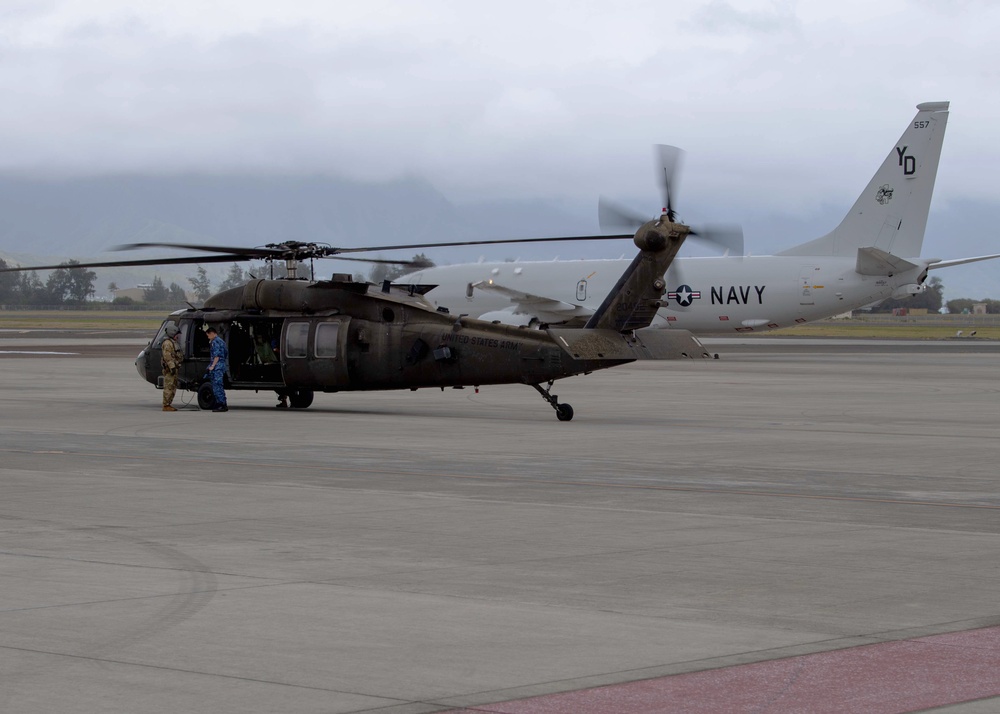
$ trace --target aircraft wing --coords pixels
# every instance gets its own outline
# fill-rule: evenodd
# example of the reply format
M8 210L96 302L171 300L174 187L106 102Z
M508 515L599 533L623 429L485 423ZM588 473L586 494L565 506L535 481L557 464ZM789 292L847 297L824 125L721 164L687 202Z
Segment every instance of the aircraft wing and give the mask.
M473 284L473 288L494 292L508 297L514 305L513 313L531 315L543 322L558 323L565 322L575 318L585 318L593 314L593 310L574 304L543 296L535 295L504 286L491 281L481 281Z
M961 259L949 260L948 261L938 260L932 262L928 265L928 269L935 269L965 264L993 259L1000 258L1000 254L992 254L990 255L980 256Z

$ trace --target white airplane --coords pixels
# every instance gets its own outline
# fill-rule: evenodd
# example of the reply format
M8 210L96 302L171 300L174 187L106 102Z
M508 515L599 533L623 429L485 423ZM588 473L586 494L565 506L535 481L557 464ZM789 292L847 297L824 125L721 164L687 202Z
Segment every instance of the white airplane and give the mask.
M951 260L919 257L948 116L949 101L918 104L918 112L839 226L826 235L771 256L676 257L665 276L668 293L651 326L711 334L773 330L840 314L884 299L911 296L924 291L929 270L996 258L998 254ZM424 296L433 303L454 312L512 325L573 324L585 322L611 290L628 261L624 259L512 262L486 262L427 268L400 278L395 282L436 286Z

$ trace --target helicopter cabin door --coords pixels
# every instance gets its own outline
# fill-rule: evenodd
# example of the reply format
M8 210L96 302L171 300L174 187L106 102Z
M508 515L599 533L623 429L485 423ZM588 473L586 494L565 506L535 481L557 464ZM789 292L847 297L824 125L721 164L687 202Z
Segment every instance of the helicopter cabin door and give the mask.
M283 380L286 386L304 388L320 391L335 391L348 385L348 379L345 349L350 317L286 317L282 331L280 357Z

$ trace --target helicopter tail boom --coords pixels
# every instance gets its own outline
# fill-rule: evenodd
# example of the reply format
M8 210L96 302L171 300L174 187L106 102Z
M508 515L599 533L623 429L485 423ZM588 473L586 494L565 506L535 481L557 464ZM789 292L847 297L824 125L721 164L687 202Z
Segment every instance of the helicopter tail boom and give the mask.
M699 340L686 330L643 329L629 335L609 329L550 328L547 332L574 360L591 362L612 361L619 363L623 361L676 359L706 357L708 353Z
M602 303L585 325L585 329L606 329L623 332L645 328L650 325L660 307L666 285L663 277L691 229L684 224L674 223L664 213L660 218L646 223L635 233L634 240L640 251Z

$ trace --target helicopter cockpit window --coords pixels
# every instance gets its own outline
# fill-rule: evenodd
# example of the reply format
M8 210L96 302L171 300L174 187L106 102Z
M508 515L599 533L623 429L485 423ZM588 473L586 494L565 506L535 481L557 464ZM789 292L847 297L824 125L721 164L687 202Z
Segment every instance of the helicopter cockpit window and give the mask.
M161 346L164 339L166 335L165 330L168 324L176 324L169 320L163 322L155 336L152 343L153 347L158 348Z
M315 343L315 352L317 358L337 358L337 353L339 330L339 322L329 322L317 324Z
M297 357L306 357L307 353L307 348L309 327L309 323L305 322L293 322L288 324L286 332L286 357L292 358Z

